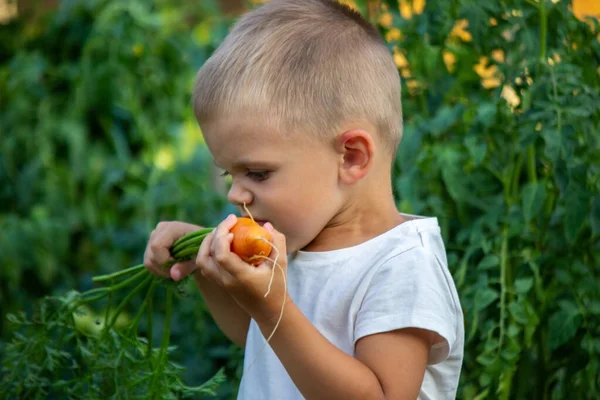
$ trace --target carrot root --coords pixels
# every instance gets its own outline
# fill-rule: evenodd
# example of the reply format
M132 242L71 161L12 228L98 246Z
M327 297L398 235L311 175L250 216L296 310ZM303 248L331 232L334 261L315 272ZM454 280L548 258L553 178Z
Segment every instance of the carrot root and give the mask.
M268 289L264 297L265 297L269 294L276 266L281 272L284 284L284 295L280 313L277 321L274 328L267 338L265 343L263 347L256 356L246 371L247 374L265 349L276 332L279 326L282 319L286 302L287 286L286 278L284 269L277 262L280 254L278 250L275 245L263 238L260 239L269 243L276 252L276 256L274 260L266 256L258 256L256 257L271 261L273 262L273 266L270 280L269 284Z
M274 328L267 338L263 347L256 356L246 371L247 374L250 370L271 340L278 328L282 319L286 302L287 288L287 284L285 271L277 261L278 261L280 255L279 251L275 245L265 238L262 237L259 239L267 243L275 250L276 254L275 258L273 259L261 254L253 256L249 261L256 259L268 260L273 262L273 266L266 293L265 292L264 298L266 298L270 293L275 273L275 267L279 268L280 272L281 272L284 285L284 295L279 316ZM244 201L243 207L246 212L252 221L255 222Z

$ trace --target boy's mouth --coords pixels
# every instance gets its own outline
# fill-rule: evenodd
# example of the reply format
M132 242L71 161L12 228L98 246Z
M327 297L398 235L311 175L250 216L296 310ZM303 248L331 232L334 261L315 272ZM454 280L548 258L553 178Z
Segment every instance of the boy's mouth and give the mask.
M254 221L261 226L265 226L263 225L269 221L266 220L262 220L254 218L253 219ZM247 215L242 215L242 217L249 218L251 217Z

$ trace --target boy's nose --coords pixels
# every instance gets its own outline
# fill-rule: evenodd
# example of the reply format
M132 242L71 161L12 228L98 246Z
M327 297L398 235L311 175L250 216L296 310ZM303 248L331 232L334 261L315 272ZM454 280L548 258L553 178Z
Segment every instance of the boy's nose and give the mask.
M234 205L241 207L244 204L248 205L252 202L253 198L252 194L247 190L240 185L233 182L229 190L227 198L228 198L228 201Z

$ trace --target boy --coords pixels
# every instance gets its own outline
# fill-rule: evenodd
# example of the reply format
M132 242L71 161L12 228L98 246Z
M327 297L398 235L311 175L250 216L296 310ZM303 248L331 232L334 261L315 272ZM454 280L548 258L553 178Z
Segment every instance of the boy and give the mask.
M437 219L411 216L397 212L391 186L391 167L402 132L399 76L392 57L375 29L349 8L328 0L274 0L241 17L221 46L198 72L193 95L194 110L216 164L232 176L228 199L245 215L249 213L272 233L279 264L287 273L287 293L279 269L267 261L254 268L229 251L236 217L230 214L204 241L194 262L176 264L166 273L161 267L169 258L169 247L177 238L200 227L182 222L163 222L152 232L145 255L145 264L153 273L178 280L195 271L195 280L216 323L231 340L245 349L244 373L239 392L239 399L448 399L455 398L463 355L463 315L448 265ZM275 327L285 298L283 317L267 348L264 343ZM273 267L277 276L268 297L264 297Z

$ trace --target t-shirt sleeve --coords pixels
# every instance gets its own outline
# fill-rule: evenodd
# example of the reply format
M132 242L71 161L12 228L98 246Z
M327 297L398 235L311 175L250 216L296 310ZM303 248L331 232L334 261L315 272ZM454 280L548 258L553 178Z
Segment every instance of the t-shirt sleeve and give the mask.
M455 345L458 319L456 307L451 288L450 276L446 266L431 251L423 247L417 247L397 255L386 261L377 269L370 282L358 313L355 325L355 343L363 336L405 328L418 328L433 331L437 336L430 351L429 364L436 364L446 359Z

